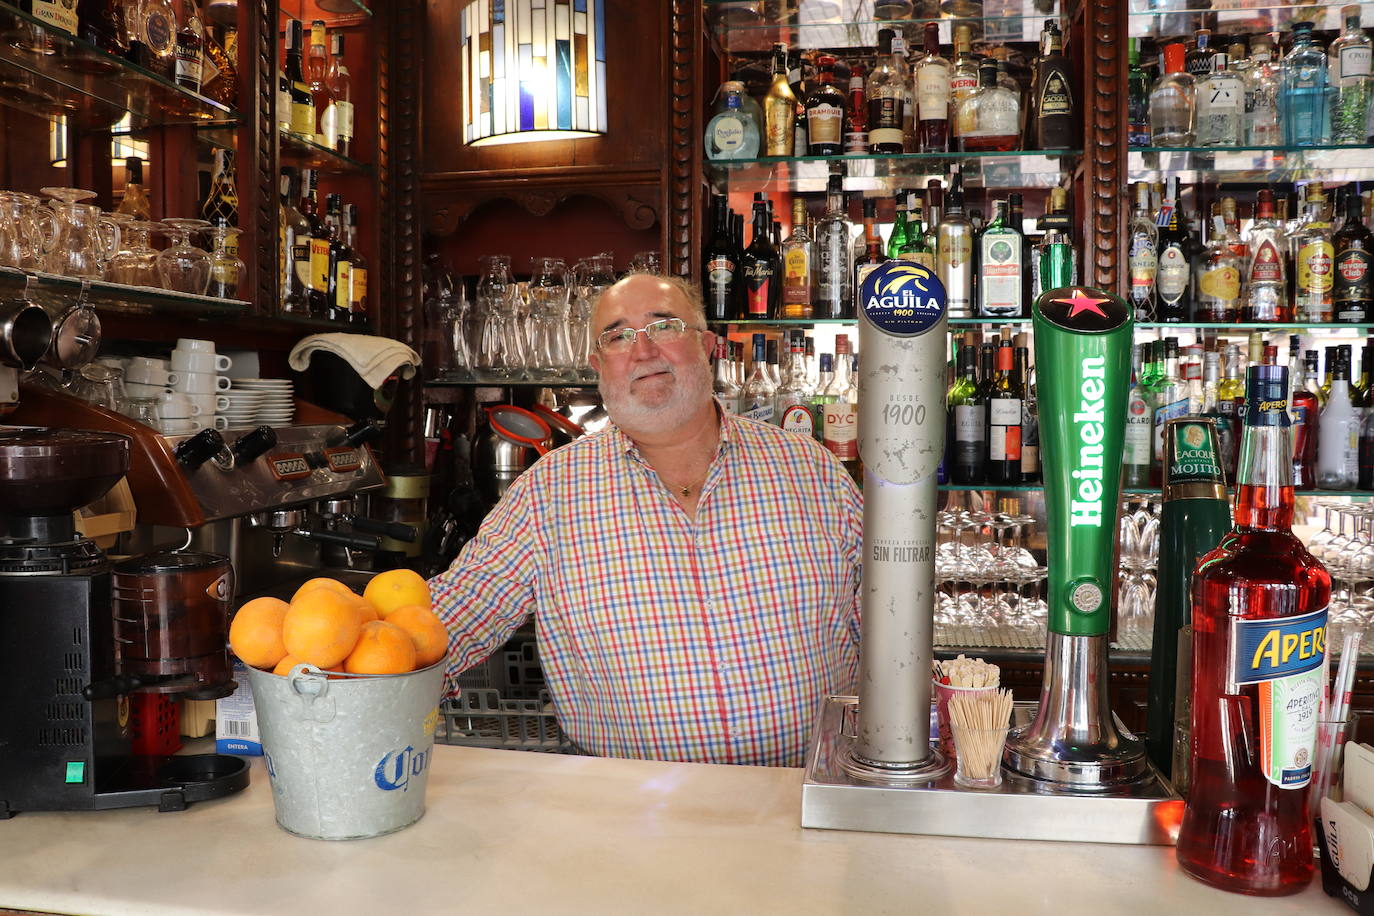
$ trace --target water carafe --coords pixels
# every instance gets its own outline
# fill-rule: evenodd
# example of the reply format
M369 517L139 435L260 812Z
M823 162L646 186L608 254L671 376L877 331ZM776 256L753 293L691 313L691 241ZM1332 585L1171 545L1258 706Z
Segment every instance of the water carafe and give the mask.
M531 376L540 379L566 381L575 380L575 360L569 334L569 278L565 263L561 258L533 257L533 273L527 289L527 297L530 308L530 347L527 364Z
M590 364L589 358L595 339L590 323L592 310L598 296L616 282L613 254L607 252L578 261L573 270L573 297L570 308L569 321L569 331L577 378L583 381L594 381L597 374Z
M510 257L506 255L488 255L479 259L482 269L476 295L477 319L474 323L478 335L471 349L473 377L480 381L509 381L522 377L525 364L521 331L515 320L516 290L510 271Z

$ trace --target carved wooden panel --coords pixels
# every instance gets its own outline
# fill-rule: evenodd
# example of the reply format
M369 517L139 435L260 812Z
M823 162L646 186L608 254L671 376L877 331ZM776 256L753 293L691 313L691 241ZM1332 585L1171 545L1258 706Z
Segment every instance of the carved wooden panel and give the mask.
M426 183L423 204L425 230L446 237L456 232L471 213L493 201L508 201L533 216L545 216L561 203L575 196L590 196L604 201L616 212L627 227L636 230L650 229L660 218L660 175L656 170L633 173L620 173L620 181L614 184L595 182L570 182L556 173L537 176L524 175L521 184L512 186L498 175L484 181Z
M237 162L240 224L247 230L240 235L239 252L252 283L240 294L253 301L257 314L275 315L278 298L278 233L274 231L252 231L252 227L276 227L278 217L278 179L274 165L278 160L275 102L278 61L277 23L279 15L278 0L253 0L240 4L238 14L240 61L239 109L248 115L239 122Z
M697 276L696 252L699 248L698 230L701 214L701 172L700 139L703 129L703 113L697 101L703 96L699 90L704 64L701 0L672 0L669 37L671 66L670 85L670 108L671 120L669 170L666 192L668 217L665 225L668 257L665 270L683 276Z
M1126 157L1125 77L1127 66L1127 27L1126 4L1110 0L1091 0L1085 12L1087 19L1084 28L1088 40L1083 46L1087 56L1084 103L1087 110L1084 152L1087 208L1082 259L1085 283L1117 293L1121 279L1121 255L1127 209L1123 204Z

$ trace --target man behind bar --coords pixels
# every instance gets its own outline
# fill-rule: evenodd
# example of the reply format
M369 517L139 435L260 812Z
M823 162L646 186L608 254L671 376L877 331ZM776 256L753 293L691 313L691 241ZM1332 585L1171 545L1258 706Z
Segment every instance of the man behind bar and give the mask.
M800 766L821 701L829 693L853 693L858 659L858 594L861 546L861 497L839 462L812 438L722 412L713 396L709 356L715 347L696 288L675 279L637 273L618 282L598 299L591 318L601 395L614 426L547 454L514 483L449 570L430 582L436 609L450 629L449 693L455 691L457 675L499 649L532 612L535 618L541 661L562 729L578 747L596 755L733 764Z

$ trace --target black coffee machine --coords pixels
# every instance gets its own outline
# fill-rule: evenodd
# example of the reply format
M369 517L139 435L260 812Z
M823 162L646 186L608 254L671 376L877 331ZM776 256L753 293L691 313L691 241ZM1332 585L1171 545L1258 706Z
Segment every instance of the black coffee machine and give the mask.
M76 532L71 512L104 495L128 470L129 439L114 433L52 429L0 429L0 705L0 818L28 810L86 810L155 805L161 810L181 810L189 803L232 794L248 785L247 761L223 755L136 756L131 749L130 694L139 689L165 689L170 676L121 667L116 654L116 621L112 606L111 565L99 547ZM192 687L201 694L232 686L200 683Z

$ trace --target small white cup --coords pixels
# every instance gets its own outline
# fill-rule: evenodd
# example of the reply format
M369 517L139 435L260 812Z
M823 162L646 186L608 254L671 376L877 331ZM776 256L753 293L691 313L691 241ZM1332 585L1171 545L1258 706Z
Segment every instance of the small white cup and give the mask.
M173 384L174 374L161 367L138 366L130 368L125 374L125 382L135 382L141 384L161 386L167 386Z
M176 349L191 351L202 353L214 354L216 350L214 341L202 339L178 338L176 345Z
M226 376L219 376L208 373L186 372L176 374L177 378L173 384L176 390L189 394L212 394L229 390L233 381Z
M126 381L124 387L127 395L134 398L158 398L169 389L164 385L146 384L134 381Z
M172 351L170 363L173 370L180 373L188 372L201 373L224 373L232 366L232 361L228 356L181 349L179 348Z
M207 394L201 395L200 394L187 395L198 410L197 416L207 417L221 411L228 409L229 405L228 399L224 395Z
M201 414L200 406L193 402L190 396L181 392L164 391L159 398L160 413L164 420L181 420L190 421Z
M221 416L216 416L212 418L213 420L213 427L217 430L223 431L229 429L229 421L227 417Z

